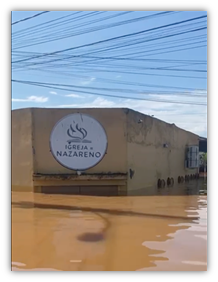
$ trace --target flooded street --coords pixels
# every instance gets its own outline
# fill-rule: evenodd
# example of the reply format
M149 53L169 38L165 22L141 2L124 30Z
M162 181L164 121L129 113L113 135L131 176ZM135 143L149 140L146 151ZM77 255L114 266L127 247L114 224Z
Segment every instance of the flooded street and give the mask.
M126 271L134 271L138 275L150 274L154 271L161 275L161 271L199 271L202 279L216 259L208 259L208 240L215 251L218 234L211 232L214 241L207 239L207 199L210 208L217 207L218 203L212 205L207 196L207 177L210 173L210 165L207 161L208 149L208 123L217 119L209 117L218 110L209 111L208 101L208 59L211 53L208 49L208 35L218 16L212 17L199 0L195 10L189 0L186 8L173 9L149 2L135 10L125 0L123 8L118 1L102 9L91 3L91 8L79 9L74 5L58 10L59 6L41 11L16 8L11 9L9 31L5 28L6 34L11 34L9 46L2 55L7 59L6 52L10 52L10 63L5 65L11 69L10 86L2 95L7 101L2 110L7 111L8 124L2 117L2 152L4 156L2 176L11 187L11 239L11 246L10 275L22 275L21 271L70 271L81 276L81 271L87 272ZM3 195L2 215L7 224L4 205L7 201ZM211 23L208 30L208 15ZM217 212L211 212L212 216L216 217ZM215 50L215 44L210 44L211 48ZM3 262L8 260L2 255ZM217 224L210 224L215 229ZM217 201L215 193L212 198ZM212 144L216 139L211 137ZM6 234L3 227L2 235Z
M184 187L180 189L168 190L162 190L159 195L118 197L104 197L61 195L49 195L20 192L12 192L12 270L34 270L75 271L179 271L207 270L207 195L199 195L199 186L195 192L194 186Z

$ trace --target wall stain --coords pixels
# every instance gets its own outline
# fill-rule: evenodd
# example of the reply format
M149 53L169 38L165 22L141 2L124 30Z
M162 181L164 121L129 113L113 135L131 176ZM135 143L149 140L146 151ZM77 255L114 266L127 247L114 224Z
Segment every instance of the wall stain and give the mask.
M135 171L131 169L129 169L130 177L130 179L132 179L134 175Z

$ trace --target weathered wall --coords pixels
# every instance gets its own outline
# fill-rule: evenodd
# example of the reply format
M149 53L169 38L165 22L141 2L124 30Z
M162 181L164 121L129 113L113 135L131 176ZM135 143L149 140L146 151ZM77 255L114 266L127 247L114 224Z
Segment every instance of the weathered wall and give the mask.
M175 125L166 123L159 120L128 109L51 109L33 108L12 111L12 188L22 190L31 190L33 185L32 174L75 174L75 171L66 168L62 166L55 160L50 151L49 142L51 132L55 124L62 118L67 115L78 112L90 115L101 123L106 132L108 140L108 147L106 156L94 167L86 171L87 174L107 174L111 173L123 175L128 171L128 190L132 191L145 188L150 191L157 186L157 179L163 179L166 181L168 177L173 177L176 183L178 177L196 173L197 169L191 170L185 169L184 163L185 159L185 147L188 145L198 145L198 136L189 132L179 129ZM126 179L119 176L113 179L102 179L100 182L98 177L90 181L90 179L81 179L79 184L73 180L68 181L52 179L48 180L39 179L34 182L35 188L45 185L117 185L120 191L125 191ZM164 142L168 144L168 148L163 147ZM137 122L142 119L142 123Z
M128 163L128 170L132 169L132 180L129 174L128 183L128 190L141 189L145 188L156 189L158 178L163 179L166 181L168 177L173 177L175 182L177 182L178 176L184 176L187 174L193 174L197 172L197 169L185 169L185 149L186 145L198 145L198 136L177 127L173 124L169 124L155 118L130 110L127 113L127 133ZM168 144L168 148L163 147L164 142ZM142 124L137 122L142 119Z
M108 140L108 146L107 153L100 163L94 167L86 171L86 173L106 173L110 172L115 173L126 173L127 155L126 132L126 116L122 109L56 109L49 109L35 108L33 111L33 127L34 165L34 172L44 174L60 174L75 173L75 172L62 166L55 160L50 151L49 144L49 140L51 132L55 124L62 118L67 115L74 113L80 113L87 114L99 121L104 128L106 132Z
M12 117L11 123L12 137L11 136L12 143L12 160L11 164L12 170L12 190L27 191L31 191L33 186L32 175L33 170L32 163L33 165L32 150L32 124L31 109L22 109L20 110L12 110Z

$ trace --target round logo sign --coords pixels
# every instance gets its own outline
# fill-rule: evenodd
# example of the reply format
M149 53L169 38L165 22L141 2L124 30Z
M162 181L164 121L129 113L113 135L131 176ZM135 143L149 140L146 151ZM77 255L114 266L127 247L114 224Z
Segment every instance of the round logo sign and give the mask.
M106 152L107 148L107 137L104 129L100 123L93 118L85 114L76 113L66 116L57 122L53 129L51 133L50 140L50 148L53 155L56 160L63 166L70 169L80 171L88 169L94 166L100 162L103 158Z

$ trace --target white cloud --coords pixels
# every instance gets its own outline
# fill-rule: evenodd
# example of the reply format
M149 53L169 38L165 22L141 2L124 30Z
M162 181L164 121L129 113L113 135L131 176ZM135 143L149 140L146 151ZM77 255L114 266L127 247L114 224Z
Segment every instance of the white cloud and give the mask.
M110 107L115 107L116 105L117 104L113 101L110 101L106 99L99 97L97 98L91 102L89 103L72 104L68 104L68 105L66 104L57 106L57 107L64 108L68 107L83 108L93 108Z
M16 99L12 98L12 102L33 102L40 103L44 103L48 101L48 97L36 96L30 96L25 99Z
M162 100L167 100L179 102L192 103L205 103L207 102L207 98L205 95L207 94L201 95L204 93L200 93L197 91L193 92L179 93L167 94L148 94L149 98L149 99ZM139 93L142 94L144 93Z
M48 93L55 95L57 95L57 92L53 91L51 91Z
M77 94L68 94L63 96L68 97L80 98L84 98L84 97Z
M95 77L91 77L85 80L82 80L80 83L83 85L87 85L92 83L92 82L96 80L96 78Z
M141 100L121 99L116 99L100 97L91 98L91 102L66 104L59 105L55 107L64 108L125 108L129 108L140 112L149 115L153 115L157 118L169 123L174 123L179 127L184 129L195 133L201 136L207 136L207 108L204 106L184 104L172 104ZM155 98L152 94L149 98L165 100L168 98L171 100L184 101L189 101L190 99L197 102L201 101L206 102L206 98L197 97L192 97L188 99L189 97L185 96L183 97L175 95L171 96L165 95L156 95Z

